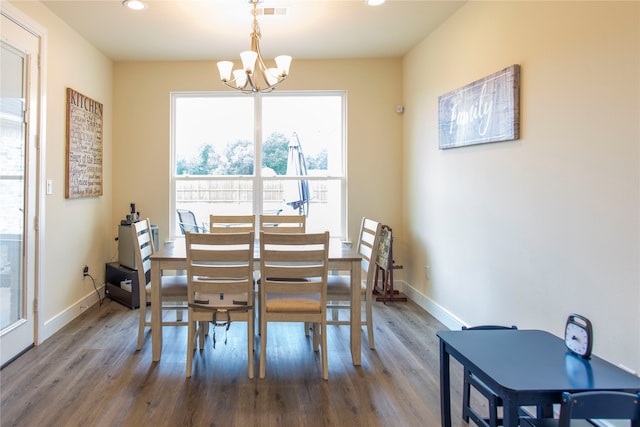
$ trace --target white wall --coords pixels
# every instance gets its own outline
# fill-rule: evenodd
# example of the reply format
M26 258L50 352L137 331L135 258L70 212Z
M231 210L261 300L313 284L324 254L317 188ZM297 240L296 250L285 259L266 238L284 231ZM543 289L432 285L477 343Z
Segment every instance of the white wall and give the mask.
M470 1L407 56L404 62L404 186L405 230L400 243L406 248L405 277L410 286L408 292L453 327L466 324L499 323L548 330L561 336L567 314L578 311L594 322L595 354L640 371L640 65L640 2L498 2ZM521 135L520 140L438 151L438 97L513 64L521 64ZM431 265L431 280L425 279L425 265Z
M92 281L87 278L83 280L82 267L88 264L90 274L96 278L98 287L103 283L105 264L110 258L110 237L112 187L111 182L112 110L112 63L68 26L39 2L27 1L16 1L10 3L46 30L46 106L44 175L46 179L52 179L54 193L45 197L43 228L44 240L41 256L41 278L39 300L39 341L44 340L96 301L97 297ZM103 104L104 108L103 125L103 157L104 195L100 197L77 199L65 199L66 127L66 90L69 87Z

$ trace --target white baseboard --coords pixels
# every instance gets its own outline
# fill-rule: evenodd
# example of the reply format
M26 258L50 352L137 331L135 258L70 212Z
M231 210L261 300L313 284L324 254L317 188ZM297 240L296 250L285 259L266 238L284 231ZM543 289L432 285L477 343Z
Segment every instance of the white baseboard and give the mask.
M403 281L394 281L394 289L398 289L405 295L421 307L451 330L461 329L464 324L460 319L447 310L442 307L426 296L418 291L407 283Z
M99 302L98 295L94 289L88 294L57 315L50 319L45 321L39 331L38 343L41 343L58 331L85 311L90 307ZM98 289L100 293L100 298L104 299L104 286L102 286Z

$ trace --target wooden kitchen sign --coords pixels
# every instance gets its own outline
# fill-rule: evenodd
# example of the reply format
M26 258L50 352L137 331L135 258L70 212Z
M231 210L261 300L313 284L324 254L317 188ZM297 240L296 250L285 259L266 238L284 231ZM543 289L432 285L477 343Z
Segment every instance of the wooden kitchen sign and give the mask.
M520 66L516 64L439 97L439 149L445 149L492 142L519 139L519 98Z
M66 130L67 134L66 157L67 172L66 177L65 194L66 198L94 197L103 195L103 105L67 87L67 117Z

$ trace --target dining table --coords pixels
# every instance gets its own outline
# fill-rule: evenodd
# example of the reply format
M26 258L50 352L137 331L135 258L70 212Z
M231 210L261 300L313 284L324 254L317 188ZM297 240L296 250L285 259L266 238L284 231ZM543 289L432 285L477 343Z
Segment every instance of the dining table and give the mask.
M355 366L361 366L361 256L350 244L346 244L338 238L331 237L328 254L328 267L330 271L344 271L350 273L351 295L350 338L350 346L352 361ZM162 319L160 283L163 272L169 270L187 270L185 238L179 238L155 252L150 258L151 262L151 324L152 346L152 359L155 363L160 360L162 349ZM258 270L260 258L258 240L254 246L254 263Z
M560 403L562 392L603 391L622 391L636 393L640 391L640 378L624 369L595 355L585 359L568 352L563 339L546 331L517 329L495 330L469 330L437 331L440 342L441 427L451 427L450 357L454 358L500 397L503 403L503 427L518 427L522 407L537 407L537 412L534 417L552 417L552 404Z

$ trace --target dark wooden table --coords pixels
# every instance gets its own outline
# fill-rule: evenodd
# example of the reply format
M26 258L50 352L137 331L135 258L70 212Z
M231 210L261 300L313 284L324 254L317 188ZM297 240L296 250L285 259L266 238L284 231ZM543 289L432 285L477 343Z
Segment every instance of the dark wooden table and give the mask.
M514 427L518 425L519 410L520 406L531 406L544 407L561 401L561 393L565 391L572 392L592 390L612 390L632 392L640 392L640 378L596 356L587 361L569 354L562 339L548 332L537 330L465 330L461 331L437 331L440 343L441 422L443 427L451 427L450 380L450 356L452 356L492 389L503 399L504 409L504 427Z

